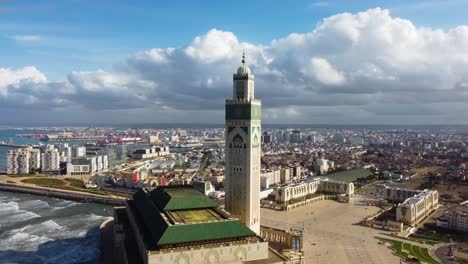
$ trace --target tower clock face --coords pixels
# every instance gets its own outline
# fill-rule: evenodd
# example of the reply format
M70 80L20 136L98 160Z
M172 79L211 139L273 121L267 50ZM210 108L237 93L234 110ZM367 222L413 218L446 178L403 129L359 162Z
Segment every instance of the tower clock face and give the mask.
M233 141L234 144L241 144L242 142L243 141L239 138L235 138Z

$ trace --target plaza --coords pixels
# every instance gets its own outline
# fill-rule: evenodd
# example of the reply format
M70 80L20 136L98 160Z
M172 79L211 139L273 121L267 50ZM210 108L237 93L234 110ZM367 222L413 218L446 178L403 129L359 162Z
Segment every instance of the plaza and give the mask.
M305 263L367 263L386 264L399 263L399 257L394 256L391 250L381 243L374 237L386 232L366 227L357 224L365 217L376 213L380 209L373 206L367 206L359 205L358 201L365 198L359 195L350 199L350 203L339 203L335 201L327 200L322 201L297 208L288 212L284 211L278 211L261 208L261 224L283 229L296 228L304 228L304 241Z

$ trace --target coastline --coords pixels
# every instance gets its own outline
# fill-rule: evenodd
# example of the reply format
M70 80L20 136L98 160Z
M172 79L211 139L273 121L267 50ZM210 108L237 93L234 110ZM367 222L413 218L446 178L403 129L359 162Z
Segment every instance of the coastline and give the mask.
M14 184L0 183L0 191L10 192L23 193L41 196L58 198L68 200L84 203L95 203L108 205L119 206L125 204L125 198L109 197L87 193L50 188L41 187L21 186Z

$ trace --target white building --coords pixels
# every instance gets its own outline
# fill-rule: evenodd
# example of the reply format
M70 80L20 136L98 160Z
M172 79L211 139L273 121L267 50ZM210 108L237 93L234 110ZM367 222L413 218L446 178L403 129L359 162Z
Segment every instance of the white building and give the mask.
M329 161L325 159L317 159L316 162L316 171L320 173L320 174L324 174L328 172L330 168Z
M26 174L30 172L30 152L25 149L10 149L7 153L7 174Z
M204 181L193 181L191 182L193 186L201 192L208 196L210 193L216 191L216 190L210 181L206 181L202 180Z
M384 190L384 199L389 201L392 202L397 203L402 202L421 193L422 192L421 190L407 189L403 189L396 187L392 187L386 186Z
M297 183L281 187L275 188L272 194L275 198L275 201L281 203L286 203L293 199L305 197L305 196L317 193L343 195L350 196L354 196L354 184L350 183L334 181L326 179L325 180L319 179L305 182Z
M157 135L150 135L148 136L148 140L150 144L158 143L160 142L159 135L159 134Z
M169 154L169 147L167 146L163 146L165 147L154 147L142 149L138 149L133 152L132 154L132 158L137 159L155 158L156 157L165 156Z
M41 154L39 149L35 149L31 147L27 147L20 149L14 149L8 150L7 155L7 174L26 174L35 171L39 170L41 167Z
M98 155L100 156L81 157L75 158L71 160L71 161L67 163L67 175L90 175L109 169L108 155Z
M101 171L103 168L103 161L102 156L96 156L97 171Z
M396 217L396 221L400 221L409 226L414 226L422 220L438 207L438 192L435 190L424 190L415 196L407 199L402 203L397 206Z
M237 73L233 75L233 92L232 99L227 99L225 105L226 109L225 140L225 193L226 191L225 204L226 210L230 212L256 233L259 234L260 230L260 178L261 138L261 101L254 98L254 76L249 68L245 63L245 57L243 57L242 66L238 68Z
M314 194L317 192L320 182L321 181L314 181L310 182L305 182L297 184L294 184L278 188L275 189L272 194L275 196L275 201L281 203L286 203L290 201L292 199L294 199L306 196L309 194Z
M279 169L274 169L276 170L272 170L262 171L260 175L261 187L262 190L267 189L268 189L270 185L281 182L281 170Z
M468 234L468 206L457 206L450 211L448 217L448 228L456 230L463 232L467 232Z
M71 156L72 158L85 157L86 155L86 147L84 146L73 146L71 149Z
M355 195L354 194L354 184L352 183L342 182L330 180L320 180L318 191L322 193L329 194L343 194L349 196Z
M88 160L84 158L76 158L69 162L67 164L67 175L77 176L80 175L90 175L90 164Z
M60 169L60 154L58 149L54 148L54 146L50 145L48 145L45 150L41 157L41 163L42 171L45 172L59 171Z
M30 156L30 170L39 170L41 167L41 153L39 149L29 148Z

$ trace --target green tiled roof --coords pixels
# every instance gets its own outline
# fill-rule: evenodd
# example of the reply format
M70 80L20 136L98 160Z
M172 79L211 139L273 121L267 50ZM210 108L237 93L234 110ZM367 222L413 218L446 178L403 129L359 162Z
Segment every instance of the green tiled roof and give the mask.
M199 191L193 188L187 187L183 188L165 187L160 187L153 191L152 191L150 195L151 199L158 207L161 211L172 210L195 209L202 208L219 207L218 203L212 200Z
M228 221L204 223L185 225L180 225L172 226L166 230L166 231L159 241L157 245L169 244L173 244L187 242L208 240L243 237L250 236L255 236L255 233L237 220L228 220Z
M177 209L164 209L171 210L187 209L184 205L192 206L189 209L196 208L200 205L212 204L213 201L194 189L185 187L186 188L168 189L158 188L149 195L143 191L139 191L134 194L134 204L137 213L146 231L145 238L148 244L149 248L156 248L160 246L182 243L221 239L238 238L257 235L254 232L244 225L237 219L223 220L211 222L186 224L180 224L172 225L163 217L164 213L159 208L173 207ZM158 197L163 197L164 201L154 201ZM204 200L204 196L212 202L202 201L196 200ZM165 195L161 196L153 192L158 192Z

